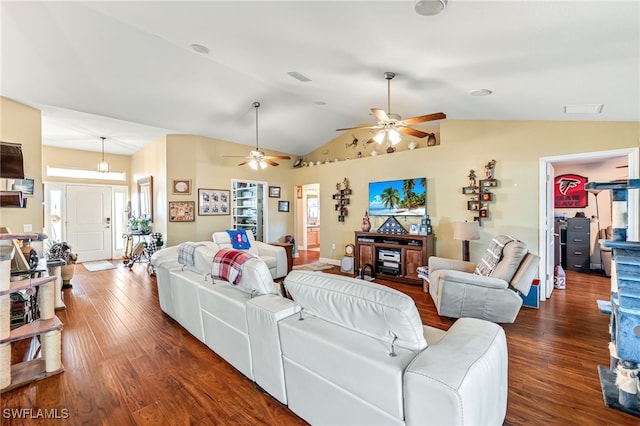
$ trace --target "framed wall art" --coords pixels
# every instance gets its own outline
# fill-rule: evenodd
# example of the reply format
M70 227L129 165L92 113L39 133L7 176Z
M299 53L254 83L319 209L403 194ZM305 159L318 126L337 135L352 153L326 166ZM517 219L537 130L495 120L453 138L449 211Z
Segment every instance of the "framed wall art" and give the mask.
M169 201L169 222L190 222L195 221L195 201Z
M230 214L229 204L230 196L230 190L208 189L198 188L198 215L203 216L228 215Z
M269 197L272 198L280 198L281 194L281 188L276 186L269 186Z
M191 195L191 180L187 179L174 179L172 182L172 189L174 195Z
M279 201L278 204L278 211L281 212L289 212L289 201Z

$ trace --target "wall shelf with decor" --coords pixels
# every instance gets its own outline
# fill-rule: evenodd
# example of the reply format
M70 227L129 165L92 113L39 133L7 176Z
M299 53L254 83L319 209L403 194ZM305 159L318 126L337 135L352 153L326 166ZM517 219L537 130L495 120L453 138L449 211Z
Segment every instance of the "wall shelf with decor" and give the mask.
M348 214L348 209L347 207L350 203L350 196L352 192L349 185L349 181L346 177L342 182L338 182L336 185L336 192L333 196L333 200L335 201L335 209L338 213L338 222L344 222L345 218Z
M474 214L474 220L482 224L481 219L489 219L489 203L495 201L494 193L491 191L498 186L499 181L493 177L495 165L495 160L492 160L485 165L486 175L485 179L476 180L476 175L474 170L470 170L468 177L469 181L468 186L462 188L462 194L469 196L467 203L467 210Z

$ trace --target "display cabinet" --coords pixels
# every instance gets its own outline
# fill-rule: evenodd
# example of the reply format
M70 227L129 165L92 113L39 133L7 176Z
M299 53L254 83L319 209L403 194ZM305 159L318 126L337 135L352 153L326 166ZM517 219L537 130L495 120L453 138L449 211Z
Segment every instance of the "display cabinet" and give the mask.
M258 184L250 182L237 181L233 182L232 198L233 202L232 217L232 228L239 229L251 230L254 236L257 241L263 241L263 219L262 215L263 195Z

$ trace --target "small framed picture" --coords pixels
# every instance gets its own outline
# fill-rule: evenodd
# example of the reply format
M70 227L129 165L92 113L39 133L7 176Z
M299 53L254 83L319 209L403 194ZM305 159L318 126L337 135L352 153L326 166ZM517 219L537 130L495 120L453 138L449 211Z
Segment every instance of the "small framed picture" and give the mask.
M480 210L479 211L479 216L482 218L487 218L488 216L488 210L484 209Z
M419 234L420 232L420 224L414 223L413 223L409 225L410 227L410 234Z
M289 212L289 201L279 201L278 204L278 211L281 212Z
M301 199L302 197L302 186L298 185L296 188L296 191L297 199Z
M478 210L480 209L480 205L478 201L468 201L467 204L467 210Z
M281 194L281 188L276 186L269 186L269 197L272 198L280 198Z
M195 221L195 201L188 201L184 202L180 201L169 201L169 222L190 222Z
M228 215L230 214L229 205L230 190L206 189L198 188L198 215L203 216Z
M13 191L21 191L24 196L34 196L34 179L28 178L23 179L14 179L10 189Z
M484 201L492 201L492 193L490 192L483 192L481 195L481 200Z
M171 192L175 195L190 195L191 193L191 180L179 179L174 179L172 182L172 186L173 192Z

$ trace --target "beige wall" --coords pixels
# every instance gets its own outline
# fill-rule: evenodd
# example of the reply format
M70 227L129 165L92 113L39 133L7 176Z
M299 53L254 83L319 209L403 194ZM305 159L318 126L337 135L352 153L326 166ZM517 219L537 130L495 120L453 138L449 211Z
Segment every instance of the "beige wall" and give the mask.
M137 180L147 177L152 177L153 181L153 221L152 228L154 232L159 232L166 236L167 234L167 222L166 209L167 199L166 195L167 141L167 137L163 137L155 141L136 153L131 158L131 178L129 182L133 209L135 214L139 214L137 205L138 201Z
M231 179L263 181L269 185L281 187L281 199L267 199L269 234L268 241L276 241L288 234L294 234L294 213L277 212L277 200L290 200L292 209L297 209L295 185L320 183L321 215L321 257L340 259L344 245L354 241L354 231L359 230L362 217L368 206L368 182L405 178L426 177L428 210L436 236L437 255L459 258L460 242L452 240L452 222L472 218L460 187L465 186L469 169L481 170L490 159L496 160L495 176L500 182L490 207L490 217L482 222L481 240L470 243L472 258L478 259L492 236L506 232L524 240L534 252L538 252L538 173L540 157L637 147L640 140L640 124L636 122L547 122L525 121L463 121L447 119L441 122L437 146L408 151L401 145L398 152L371 157L369 146L365 157L357 159L346 143L351 142L353 132L347 132L313 152L330 159L339 158L339 162L304 168L292 169L293 160L280 162L281 166L253 172L248 166L237 167L242 158L226 158L222 155L244 156L254 147L199 136L167 135L131 157L107 156L113 170L127 170L132 196L138 177L154 176L154 230L165 234L169 245L189 240L209 240L212 231L227 229L231 224L231 216L196 216L195 222L185 223L167 222L168 201L194 201L197 206L197 188L231 189ZM86 168L86 164L97 162L97 153L41 147L40 113L36 110L0 97L2 109L0 132L3 140L18 141L24 144L26 173L36 179L37 200L41 198L42 169L49 165ZM27 209L2 209L2 224L21 229L23 223L33 222L34 230L42 229L42 210L32 202ZM337 183L346 178L350 179L353 192L346 222L338 223L332 196ZM172 179L191 179L191 195L173 195L170 190ZM373 218L372 229L379 227L385 218ZM405 227L419 218L399 219ZM367 132L355 135L362 141L368 136ZM43 157L41 162L26 159Z
M253 147L204 137L188 135L167 135L167 167L165 187L169 191L165 193L166 202L158 208L167 210L168 201L194 201L197 210L197 188L231 190L231 179L239 179L266 182L266 186L281 186L281 199L267 198L267 215L269 234L266 241L271 242L281 239L293 230L293 213L277 212L277 200L294 202L295 189L290 183L292 160L279 160L280 166L255 171L246 166L237 166L244 158L226 158L222 155L246 156ZM231 216L196 216L195 222L167 222L167 240L170 245L185 241L210 240L212 232L231 228ZM191 195L174 195L171 190L173 179L191 179ZM268 154L285 154L271 151L264 151Z
M34 196L27 198L27 208L0 208L0 226L5 226L10 228L12 232L23 232L23 224L32 224L32 232L42 232L43 226L42 195L42 175L41 168L42 154L41 131L41 115L40 111L7 98L0 97L0 141L22 144L24 171L25 177L34 179Z
M101 152L79 150L42 146L42 175L47 182L55 182L78 183L77 179L66 178L62 177L47 177L47 167L58 167L76 169L92 169L97 170L98 163L101 159ZM131 157L129 156L110 154L105 154L105 159L109 164L110 171L115 172L124 172L128 178L131 174ZM85 179L83 183L88 184L111 185L128 185L128 181L120 181Z
M538 215L539 207L538 174L540 157L634 147L639 145L640 132L639 123L554 122L517 121L472 121L442 120L441 125L441 144L437 146L302 168L292 170L289 191L295 190L295 185L319 183L321 187L321 257L340 258L345 244L354 242L354 231L359 230L362 217L368 206L368 182L383 180L422 177L427 177L427 210L432 220L436 237L436 251L439 256L460 257L461 243L452 239L452 222L473 218L466 208L466 197L461 194L461 188L466 185L469 168L482 172L484 164L492 159L496 160L495 177L501 182L494 192L495 198L490 207L490 217L482 222L481 240L471 242L471 258L478 259L493 236L503 233L513 235L527 243L533 252L538 252ZM350 180L353 191L348 216L343 224L338 222L331 196L337 183L346 177ZM337 150L352 138L350 133L333 141ZM372 229L377 229L385 218L373 218ZM399 219L406 228L411 220ZM333 146L323 148L331 151ZM336 243L336 250L330 249Z

